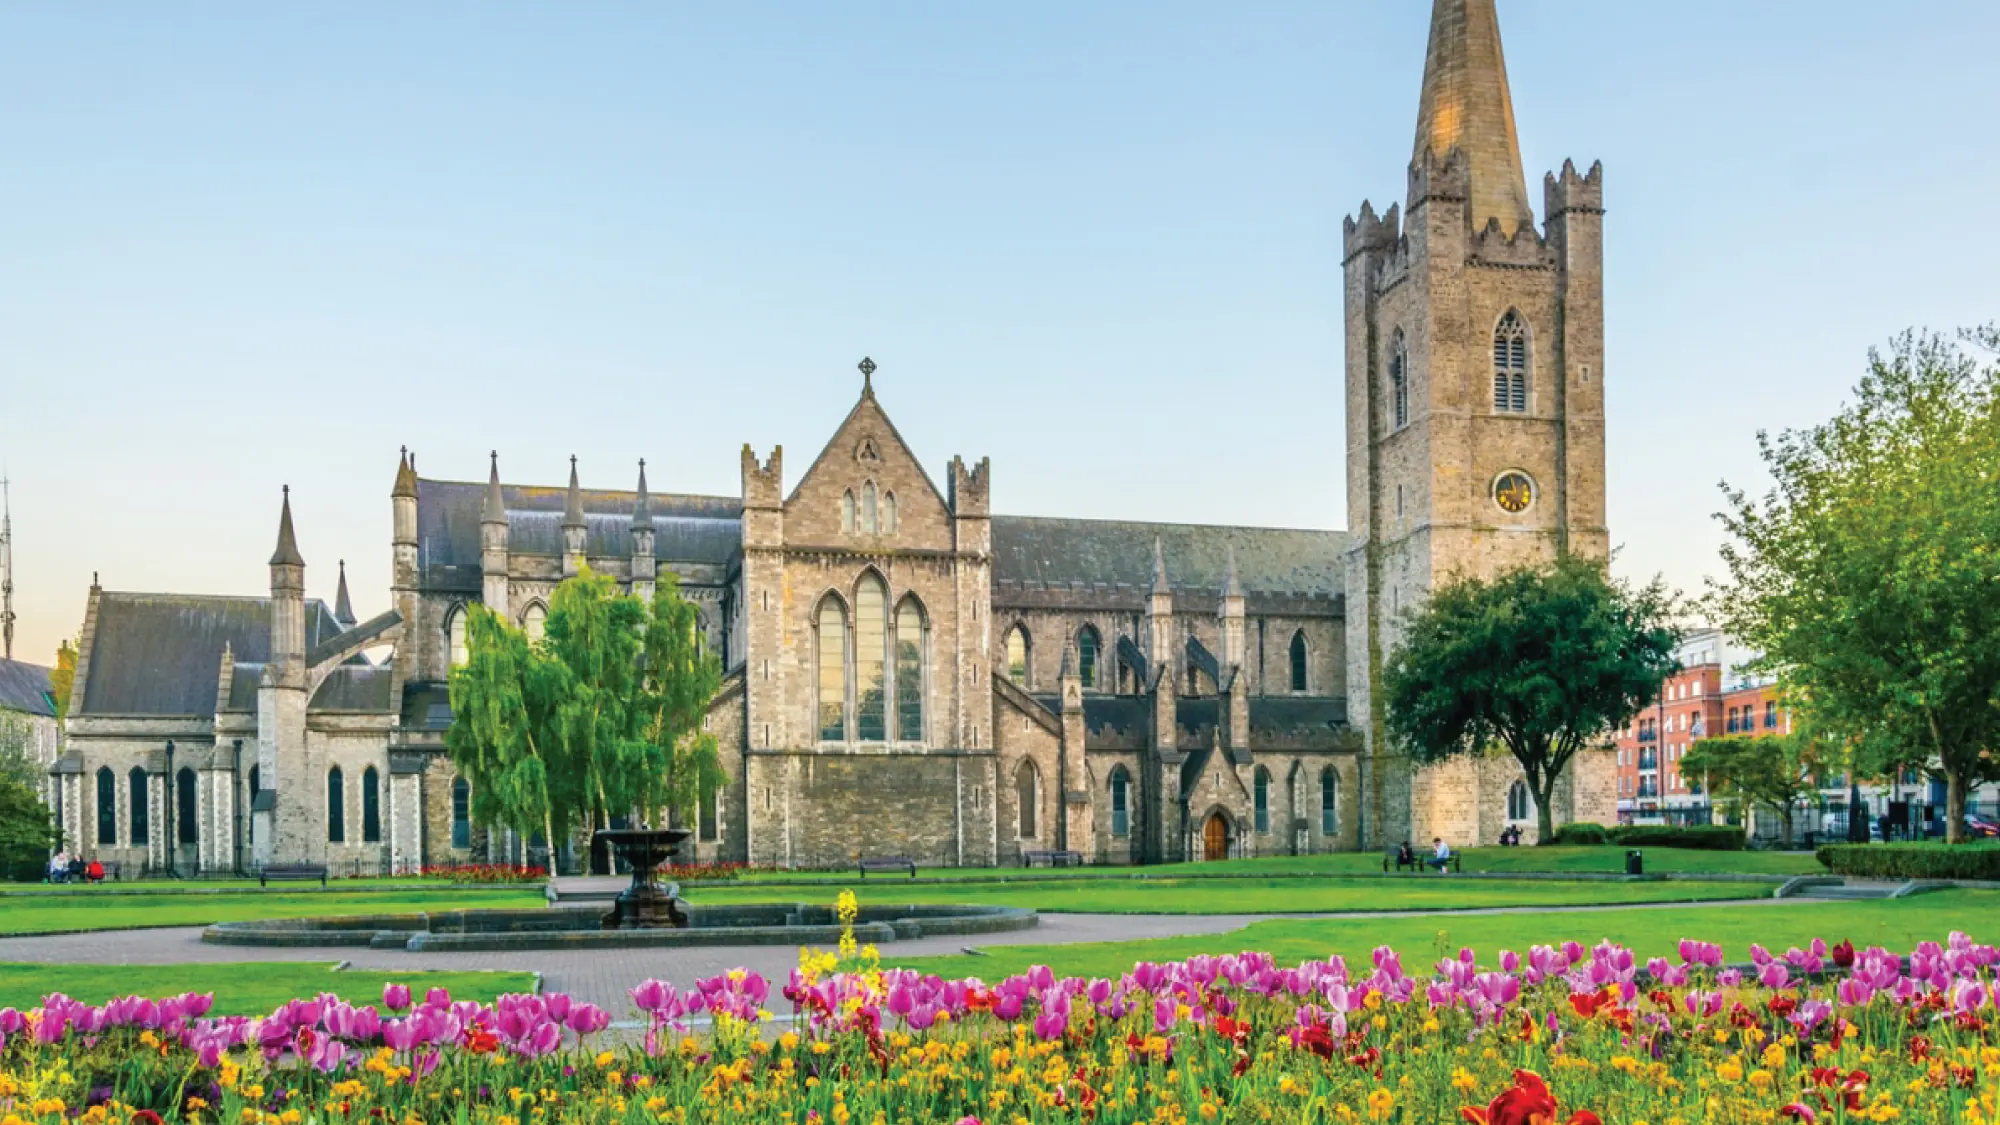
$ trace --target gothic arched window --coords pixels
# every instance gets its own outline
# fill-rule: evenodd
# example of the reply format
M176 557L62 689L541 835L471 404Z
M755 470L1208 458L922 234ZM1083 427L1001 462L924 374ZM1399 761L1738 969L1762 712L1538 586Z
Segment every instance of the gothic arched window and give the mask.
M150 815L148 785L148 775L143 767L135 767L128 773L129 803L128 813L130 844L136 846L148 844L150 839Z
M1389 358L1392 422L1393 427L1399 429L1408 424L1409 416L1408 366L1406 345L1402 333L1399 329L1392 340Z
M1527 786L1524 781L1516 779L1510 787L1507 794L1507 819L1517 821L1529 819L1532 814L1532 804Z
M116 776L109 767L100 767L96 775L97 822L96 841L99 846L116 846Z
M1016 685L1025 688L1029 687L1028 637L1024 626L1018 624L1008 631L1005 643L1005 651L1008 678Z
M856 528L856 504L853 491L849 490L843 494L841 502L841 528L844 533L853 533Z
M362 782L362 830L364 843L379 843L381 838L379 778L377 771L372 765L364 770Z
M327 778L327 837L329 843L343 843L345 838L344 803L344 784L342 770L336 766L330 769Z
M1291 691L1295 693L1305 693L1309 688L1307 643L1302 629L1295 632L1290 644L1290 669Z
M1269 790L1271 781L1269 771L1259 766L1254 775L1254 823L1256 832L1261 834L1270 833Z
M1321 804L1321 833L1326 836L1332 836L1338 832L1337 804L1338 796L1338 776L1332 766L1330 766L1323 769L1320 776Z
M1123 764L1114 767L1110 774L1109 783L1111 821L1110 826L1111 835L1115 837L1129 836L1129 776Z
M897 739L906 742L917 742L923 740L924 646L924 624L922 608L914 597L906 597L897 612L895 662Z
M844 610L837 598L830 595L820 605L817 625L819 737L822 741L843 741L846 737L846 622Z
M464 777L457 777L451 785L451 844L453 848L463 849L471 847L470 798L470 784Z
M1526 324L1516 310L1509 310L1499 323L1494 335L1494 411L1505 413L1526 413L1528 409L1527 379L1528 367L1528 345Z
M864 484L862 495L861 529L864 534L874 535L878 533L878 499L876 485L871 481Z
M462 667L467 663L469 655L467 636L467 612L463 605L452 608L447 624L447 630L451 668Z
M871 572L864 575L856 587L854 644L856 740L866 742L882 742L888 738L887 724L885 666L887 651L886 590L881 580Z
M1094 690L1097 686L1097 668L1101 645L1101 639L1094 627L1087 625L1080 630L1077 641L1078 660L1077 671L1082 687L1087 690Z
M183 767L178 772L175 784L176 789L177 821L175 832L179 843L193 845L199 842L199 830L197 788L195 772L191 768Z
M882 520L882 533L888 535L896 533L898 521L898 512L896 498L893 492L885 492L883 497Z
M530 642L541 640L545 634L547 610L539 601L531 604L522 614L522 627Z
M1017 768L1015 778L1018 815L1018 836L1023 839L1034 839L1037 834L1038 775L1032 760L1023 760Z

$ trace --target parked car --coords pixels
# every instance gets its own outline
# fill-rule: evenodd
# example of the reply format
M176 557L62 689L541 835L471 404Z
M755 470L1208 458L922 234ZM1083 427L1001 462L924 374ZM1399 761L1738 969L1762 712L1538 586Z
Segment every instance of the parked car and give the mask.
M1965 818L1965 831L1968 838L2000 839L2000 822L1982 816L1967 814Z

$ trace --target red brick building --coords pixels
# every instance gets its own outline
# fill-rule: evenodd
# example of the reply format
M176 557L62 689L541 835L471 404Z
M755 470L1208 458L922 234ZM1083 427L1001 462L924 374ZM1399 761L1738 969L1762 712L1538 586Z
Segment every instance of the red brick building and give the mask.
M1617 733L1619 818L1621 823L1708 823L1709 800L1701 777L1684 775L1679 764L1693 743L1704 737L1732 734L1766 735L1789 731L1790 720L1775 699L1775 687L1768 679L1748 676L1740 670L1751 655L1730 643L1718 630L1706 629L1691 633L1676 654L1683 669L1663 683L1660 700Z

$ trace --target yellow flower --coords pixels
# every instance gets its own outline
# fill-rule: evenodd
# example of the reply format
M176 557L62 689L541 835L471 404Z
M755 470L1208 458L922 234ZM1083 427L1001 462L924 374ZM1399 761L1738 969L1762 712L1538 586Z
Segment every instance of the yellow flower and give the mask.
M601 1069L611 1066L615 1058L614 1053L610 1051L604 1051L595 1056L594 1062L597 1067Z
M1394 1110L1394 1096L1388 1089L1378 1088L1369 1094L1367 1103L1370 1120L1386 1120Z

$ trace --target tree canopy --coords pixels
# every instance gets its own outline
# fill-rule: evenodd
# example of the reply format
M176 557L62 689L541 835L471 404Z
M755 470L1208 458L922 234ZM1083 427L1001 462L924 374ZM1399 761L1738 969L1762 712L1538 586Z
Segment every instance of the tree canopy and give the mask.
M2000 776L2000 565L2000 367L1991 360L2000 335L1991 327L1959 337L1904 333L1885 354L1874 350L1852 401L1823 425L1759 438L1760 452L1775 486L1760 498L1725 485L1726 510L1719 516L1732 536L1722 553L1730 578L1712 597L1719 619L1783 677L1797 714L1850 749L1858 772L1876 777L1911 768L1937 772L1947 780L1947 838L1961 840L1967 795L1980 783Z
M1657 698L1662 681L1676 669L1673 652L1680 635L1671 622L1672 598L1659 582L1638 588L1611 579L1603 565L1570 556L1549 566L1513 568L1490 579L1460 578L1437 588L1420 608L1404 613L1404 637L1386 664L1384 679L1390 735L1418 760L1428 762L1503 746L1520 762L1536 804L1540 843L1553 841L1552 798L1557 781L1578 752L1603 740Z
M544 636L539 642L484 607L468 607L467 662L450 676L454 721L445 739L448 751L472 787L472 819L485 826L501 825L557 843L577 827L608 827L613 816L677 819L693 816L699 801L723 781L714 739L699 728L720 681L719 662L702 647L698 613L670 579L660 585L651 603L619 591L614 579L587 571L561 584L552 595Z
M1682 775L1705 777L1712 796L1738 801L1748 809L1759 805L1779 816L1787 844L1792 840L1794 811L1800 802L1812 798L1817 790L1815 775L1829 765L1823 744L1804 730L1764 736L1728 735L1697 740L1679 760Z
M53 710L58 722L66 717L75 680L78 650L69 640L59 643L55 664L50 676Z

